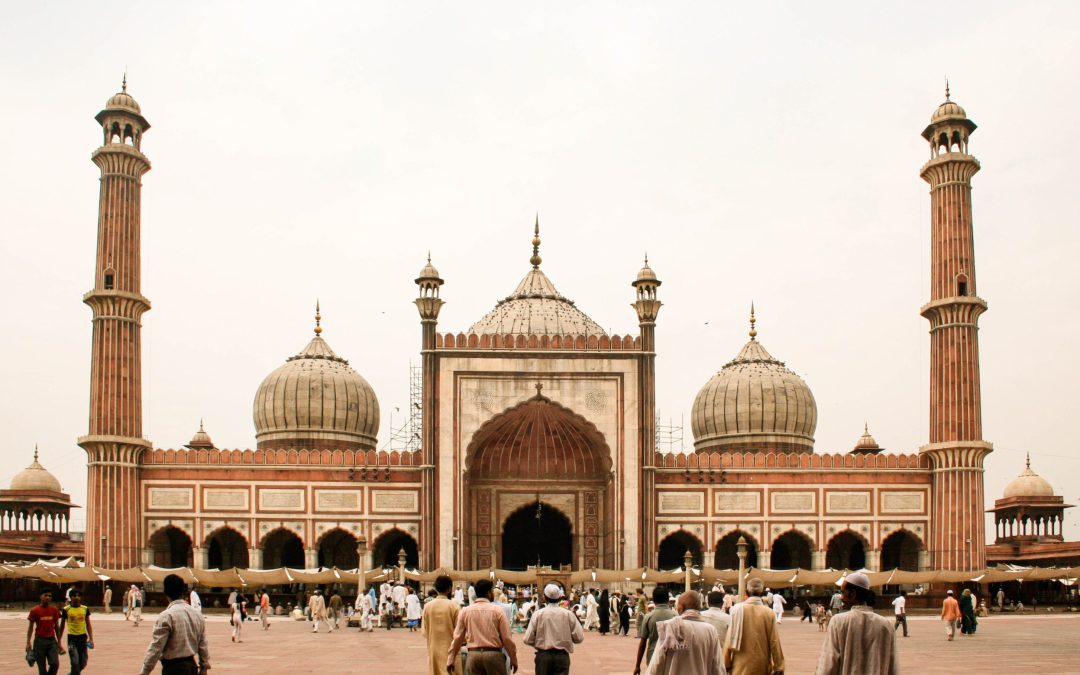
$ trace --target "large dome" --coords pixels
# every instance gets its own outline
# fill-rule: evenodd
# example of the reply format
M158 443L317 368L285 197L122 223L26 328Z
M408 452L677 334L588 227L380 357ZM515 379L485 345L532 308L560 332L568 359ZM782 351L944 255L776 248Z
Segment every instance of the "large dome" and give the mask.
M321 329L317 327L315 336L302 351L267 376L259 387L254 400L253 412L258 448L303 447L321 449L351 448L372 449L376 447L380 416L377 398L370 384L342 358L336 355L319 333Z
M476 334L572 335L607 335L601 326L574 305L573 301L561 295L550 280L540 269L538 220L532 244L533 254L530 260L533 267L511 295L498 302L495 308L470 327L469 332Z
M37 450L35 447L34 458L31 464L13 478L10 484L10 490L45 491L62 492L61 484L55 476L48 471L39 463Z
M1049 482L1034 472L1030 467L1030 457L1028 457L1025 469L1019 476L1006 485L1003 498L1022 497L1051 497L1055 496L1053 488Z
M770 355L756 339L756 332L752 326L750 340L733 360L728 363L706 383L696 396L693 406L691 423L697 451L714 450L768 450L812 452L817 419L816 401L804 380Z

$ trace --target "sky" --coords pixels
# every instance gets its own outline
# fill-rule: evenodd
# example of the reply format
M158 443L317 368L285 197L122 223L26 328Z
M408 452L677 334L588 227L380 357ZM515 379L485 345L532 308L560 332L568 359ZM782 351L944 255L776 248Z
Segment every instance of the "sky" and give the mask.
M7 289L0 318L0 421L4 430L0 486L30 462L34 447L77 504L85 504L85 454L74 441L88 430L90 311L80 301L93 282L99 171L89 160L101 137L94 117L127 73L129 89L152 125L142 144L154 167L143 180L143 293L154 305L144 319L144 431L156 447L181 447L204 421L218 448L253 448L252 399L261 379L307 344L318 297L327 341L375 387L382 409L381 444L405 421L410 363L419 362L420 330L413 280L429 252L445 281L440 330L464 331L528 272L533 220L539 212L544 270L560 291L612 333L637 332L631 284L646 252L661 281L656 395L663 422L685 425L685 446L692 447L688 413L697 390L744 345L753 300L761 344L809 382L818 403L817 452L847 452L866 424L887 451L915 452L928 438L928 325L917 311L929 298L929 195L918 173L930 150L920 135L950 80L953 97L979 126L970 148L983 164L973 191L979 293L991 306L980 322L985 438L996 445L986 464L986 495L992 501L1023 468L1025 454L1069 504L1080 500L1080 453L1070 430L1080 370L1080 318L1073 309L1080 284L1077 171L1080 132L1080 4L1061 2L800 3L612 2L580 3L49 3L9 6L0 29L0 127L6 130L0 169L0 282ZM1080 514L1067 514L1066 537L1080 539Z

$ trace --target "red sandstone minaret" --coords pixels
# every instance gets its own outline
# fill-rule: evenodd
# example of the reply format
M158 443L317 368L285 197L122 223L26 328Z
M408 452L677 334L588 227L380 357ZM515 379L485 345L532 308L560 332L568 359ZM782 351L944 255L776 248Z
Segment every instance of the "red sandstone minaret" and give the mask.
M919 174L931 187L931 299L920 311L930 323L931 346L929 443L919 450L929 457L934 472L931 500L931 539L928 545L935 568L963 570L985 567L983 460L993 447L982 439L980 382L977 319L987 308L987 303L977 296L972 217L971 178L980 170L980 162L969 153L969 135L977 128L959 105L952 101L946 86L946 100L934 111L931 122L921 135L930 143L931 157Z
M92 161L101 169L97 247L94 286L83 298L93 313L89 434L78 439L88 456L88 484L85 550L87 563L113 568L125 568L139 564L143 543L139 527L138 455L151 444L142 437L141 380L141 315L150 309L150 302L140 294L140 204L141 176L150 169L150 162L140 150L142 135L150 126L135 100L126 91L126 75L121 92L115 94L95 117L103 129L103 145L92 154Z
M432 264L429 252L427 262L414 282L419 286L419 296L415 301L421 317L422 327L422 444L423 468L421 494L423 498L421 532L419 551L421 566L430 570L437 566L436 543L440 525L437 499L436 450L437 426L436 393L438 384L437 375L437 363L435 355L437 319L444 301L438 296L443 282L436 268Z
M646 254L643 266L632 284L636 292L636 300L632 304L638 316L641 341L639 406L640 414L638 422L640 433L638 441L641 449L640 504L641 523L653 523L655 519L655 454L656 450L655 359L655 328L657 316L662 305L657 296L657 289L662 283L649 265ZM653 566L658 564L658 554L655 527L641 527L639 545L640 549L639 560L642 565ZM618 554L623 555L621 545Z

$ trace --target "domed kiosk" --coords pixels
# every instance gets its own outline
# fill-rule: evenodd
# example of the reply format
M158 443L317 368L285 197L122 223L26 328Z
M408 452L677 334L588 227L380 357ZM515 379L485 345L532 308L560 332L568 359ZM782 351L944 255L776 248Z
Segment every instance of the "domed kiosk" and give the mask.
M768 450L812 453L817 419L816 402L810 389L803 379L770 354L757 340L756 317L751 307L749 340L734 359L726 364L701 388L694 401L691 421L696 451L751 451Z
M305 348L267 376L258 388L254 402L253 413L258 449L300 448L325 449L372 449L376 448L380 417L378 400L370 384L342 358L336 355L321 335L321 315L317 306L315 335Z
M14 476L7 490L0 490L0 561L34 560L40 558L74 556L83 557L83 543L72 541L69 532L70 508L77 508L63 491L59 480L40 464L37 448L29 466Z

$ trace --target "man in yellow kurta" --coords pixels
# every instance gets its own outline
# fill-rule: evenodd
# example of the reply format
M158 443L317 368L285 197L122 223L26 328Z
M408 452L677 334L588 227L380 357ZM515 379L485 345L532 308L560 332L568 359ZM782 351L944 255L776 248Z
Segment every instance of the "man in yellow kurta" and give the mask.
M732 618L724 646L724 661L730 675L754 675L782 673L784 669L784 659L776 623L776 618L771 608L764 606L761 596L764 590L764 582L759 578L751 578L747 585L748 599L732 607Z
M428 649L428 674L433 675L449 675L446 666L448 650L451 644L458 616L461 610L461 606L449 598L453 588L453 583L449 576L441 575L436 578L434 586L439 595L425 605L422 615L421 625L426 638ZM465 672L460 664L455 670L460 673Z

